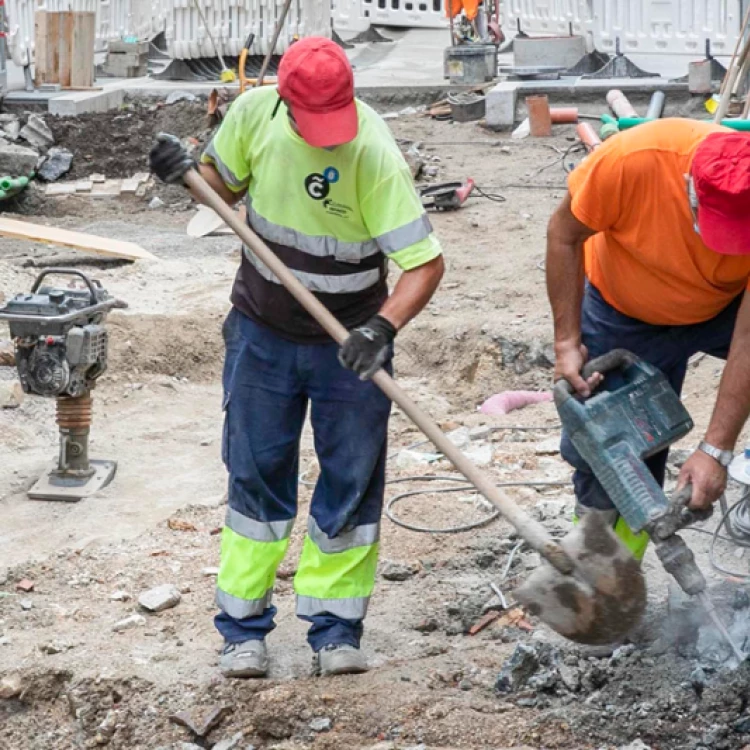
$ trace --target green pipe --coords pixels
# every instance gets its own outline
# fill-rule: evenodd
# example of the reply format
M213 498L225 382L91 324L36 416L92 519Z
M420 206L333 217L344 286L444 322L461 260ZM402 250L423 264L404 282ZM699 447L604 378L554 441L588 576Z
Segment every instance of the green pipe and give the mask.
M750 132L750 120L738 119L723 119L720 124L725 127L741 132ZM618 126L620 130L628 129L653 120L646 118L619 118L618 122Z
M0 179L0 189L6 192L13 190L19 190L25 188L28 184L29 180L25 176L14 178L7 176Z

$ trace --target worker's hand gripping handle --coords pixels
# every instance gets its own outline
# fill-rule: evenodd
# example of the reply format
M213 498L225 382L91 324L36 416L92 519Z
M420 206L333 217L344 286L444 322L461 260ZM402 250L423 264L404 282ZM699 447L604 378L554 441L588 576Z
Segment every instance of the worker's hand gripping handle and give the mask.
M692 497L692 485L688 484L673 493L670 499L670 512L654 522L648 531L655 541L666 539L682 529L696 523L702 522L711 518L713 511L712 506L706 509L696 510L687 507Z
M582 377L586 380L596 373L604 375L615 370L623 369L637 362L638 357L625 349L615 349L586 363L581 373ZM558 408L567 402L576 397L576 392L572 385L565 379L560 379L555 383L553 391L555 402Z

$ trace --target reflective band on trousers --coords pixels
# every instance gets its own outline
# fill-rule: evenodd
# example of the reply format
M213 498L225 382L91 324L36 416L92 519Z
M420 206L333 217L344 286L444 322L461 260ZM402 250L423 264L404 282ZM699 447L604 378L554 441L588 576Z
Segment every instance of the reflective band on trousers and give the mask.
M311 515L308 519L308 535L315 544L323 553L330 554L341 552L358 547L373 545L379 540L380 523L376 523L359 526L349 531L341 533L332 538L327 536L319 527L314 518Z
M363 272L341 275L328 275L314 274L290 269L294 276L309 290L313 292L339 294L360 292L378 283L381 277L381 269L374 269ZM243 247L244 254L247 259L264 279L277 284L281 283L278 279L247 247Z
M225 525L233 531L245 538L260 542L274 542L289 538L295 519L269 522L262 522L245 516L235 509L228 507L226 512Z
M330 236L318 236L308 235L289 227L280 225L270 221L257 212L253 207L252 198L248 195L246 199L248 224L259 234L269 241L290 247L316 257L333 257L340 261L356 263L379 252L389 255L409 247L426 238L432 233L432 227L426 212L415 220L372 239L360 242L346 242Z
M312 616L327 613L346 619L363 619L366 615L369 602L369 597L338 599L321 599L297 595L297 614L303 616Z
M217 153L212 140L205 149L203 156L207 158L215 167L226 184L238 192L247 187L247 181L240 181L229 168L222 162Z
M263 597L257 599L247 600L232 595L220 589L217 589L215 599L217 606L228 615L236 619L242 619L253 616L261 615L265 609L271 605L272 597L272 591L270 588Z

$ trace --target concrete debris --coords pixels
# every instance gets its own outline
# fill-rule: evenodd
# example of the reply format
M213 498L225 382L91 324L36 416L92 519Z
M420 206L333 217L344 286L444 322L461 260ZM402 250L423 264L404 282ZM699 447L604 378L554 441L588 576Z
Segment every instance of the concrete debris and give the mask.
M15 587L17 591L28 593L32 592L35 587L35 582L29 579L25 578L17 583Z
M442 454L430 453L424 453L416 450L404 449L397 454L396 461L396 466L401 469L423 468L428 465L442 458Z
M330 718L326 717L320 717L312 720L309 725L310 729L315 732L325 732L329 731L332 727L332 722Z
M205 567L201 570L201 574L206 577L218 576L219 571L219 567Z
M23 687L20 675L16 674L11 674L0 678L0 700L7 700L16 697L21 694Z
M191 102L196 101L198 97L191 93L183 91L172 91L167 97L165 101L165 105L171 105L181 101L186 101Z
M386 580L393 581L403 581L407 580L416 574L419 569L417 565L408 564L392 561L383 561L380 575Z
M149 202L148 207L153 210L158 209L164 207L165 204L163 200L157 196L154 196Z
M38 649L43 653L49 655L55 655L64 652L73 648L73 646L63 641L53 641L42 645Z
M31 599L21 599L19 603L22 610L28 611L32 609L33 607L33 603Z
M43 149L50 147L54 144L54 137L46 122L42 116L34 114L29 116L26 124L20 130L19 136L36 148Z
M24 146L14 145L0 145L0 164L2 168L3 175L8 175L12 177L28 176L35 171L39 156L37 152Z
M57 147L53 147L48 151L47 158L37 172L38 176L45 181L50 182L54 182L70 170L73 159L73 154L67 149Z
M487 466L493 461L493 451L492 446L488 443L480 444L465 451L465 455L477 466L482 467Z
M3 136L11 141L15 141L18 139L21 127L19 116L12 114L0 114L0 128Z
M487 425L483 425L469 429L469 439L472 441L486 440L489 439L492 433L492 428Z
M495 682L495 690L500 693L510 693L518 690L525 685L530 678L536 673L540 666L539 653L537 648L519 642L511 656L504 664Z
M221 741L214 745L212 750L232 750L237 747L244 737L243 732L238 732L230 738L225 739Z
M516 374L521 375L525 374L536 368L549 369L553 368L555 359L553 346L537 342L530 343L512 340L502 336L492 337L500 349L503 367L512 369Z
M175 586L171 584L165 584L160 586L153 588L141 594L138 599L139 605L150 612L157 613L177 606L181 600L181 595L179 589Z
M469 444L470 440L469 429L466 427L460 427L447 433L446 436L453 444L460 448L463 448Z
M199 738L203 738L207 735L220 724L223 718L229 710L229 706L216 706L208 713L202 721L199 721L193 717L192 713L188 711L181 711L169 716L169 720L174 723L185 727Z
M651 747L642 742L639 738L629 744L618 747L618 750L651 750Z
M112 628L114 632L121 632L139 626L145 625L146 619L141 615L137 614L133 614L116 623Z
M10 341L4 340L0 340L0 367L15 367L15 351L13 343Z
M581 681L581 671L576 667L562 663L558 665L558 672L563 685L571 692L576 692L579 690Z
M404 156L410 169L412 176L412 178L416 180L420 175L424 166L424 161L416 145L413 145L404 152Z
M110 600L113 601L126 602L130 600L132 596L128 592L121 590L117 590L110 595Z
M538 443L534 447L534 453L537 455L555 455L559 453L560 449L560 437L553 437Z

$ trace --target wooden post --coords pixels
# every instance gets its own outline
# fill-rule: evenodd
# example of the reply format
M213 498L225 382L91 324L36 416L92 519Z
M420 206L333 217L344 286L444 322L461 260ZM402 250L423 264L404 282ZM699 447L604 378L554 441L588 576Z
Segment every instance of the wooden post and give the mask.
M90 89L94 84L95 12L58 12L38 11L35 15L35 54L36 60L35 83L38 87L43 84L59 84L64 88L73 88Z

